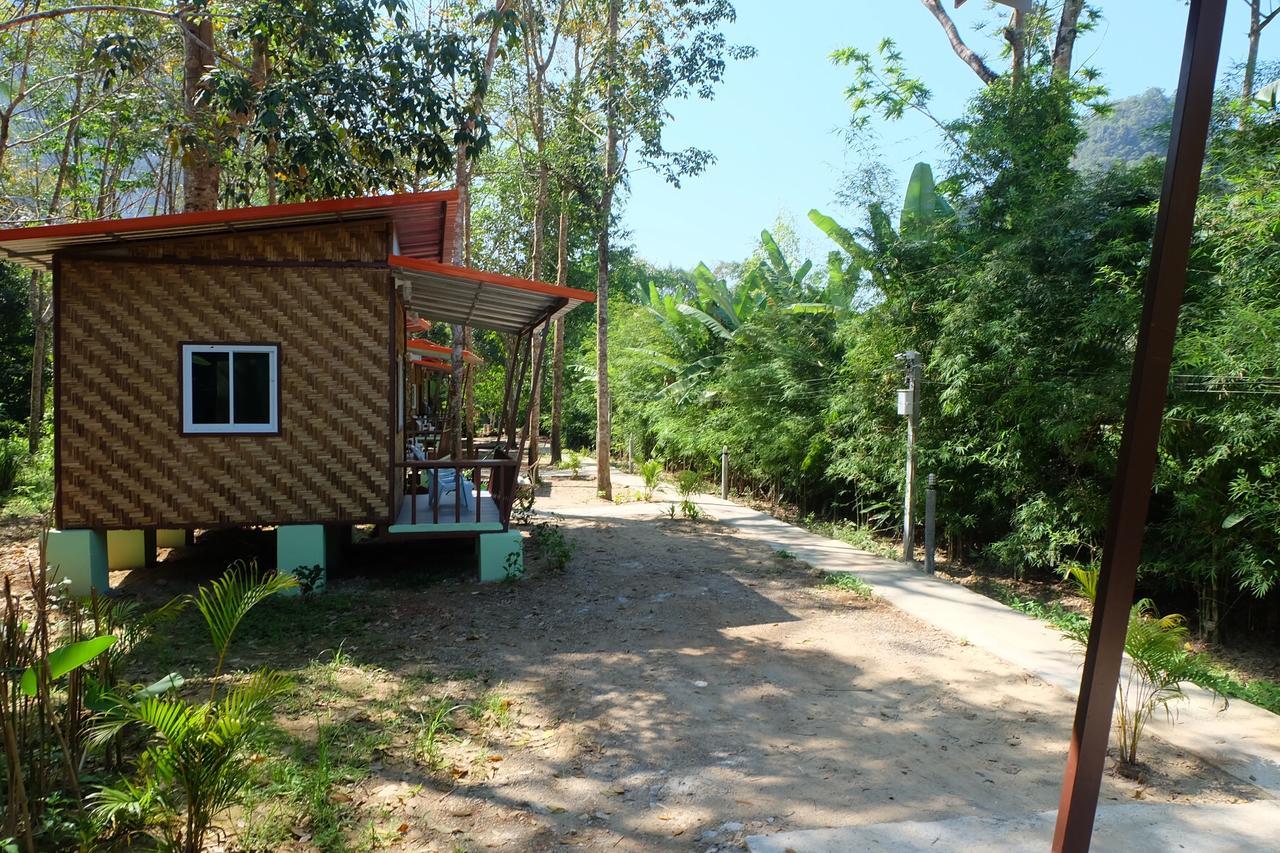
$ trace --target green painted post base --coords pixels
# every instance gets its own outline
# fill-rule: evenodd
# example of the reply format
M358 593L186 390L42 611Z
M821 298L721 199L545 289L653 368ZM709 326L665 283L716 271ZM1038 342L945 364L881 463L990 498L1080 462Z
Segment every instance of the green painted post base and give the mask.
M182 548L188 546L188 532L184 529L160 529L156 531L157 547L172 549L177 548Z
M154 544L149 550L147 533L141 530L110 530L106 535L109 570L137 569L154 564Z
M479 568L479 579L482 583L500 581L519 576L523 571L523 537L518 531L507 531L480 535L478 539L477 547Z
M288 525L277 528L277 569L283 573L300 575L299 569L310 571L318 566L320 570L314 578L299 576L299 582L313 584L310 591L319 592L325 588L328 568L336 568L340 559L343 536L343 526L307 525Z
M70 592L77 597L88 596L93 588L103 593L109 589L108 549L107 536L103 531L85 529L63 530L52 529L47 533L46 556L49 575L61 580L70 580Z

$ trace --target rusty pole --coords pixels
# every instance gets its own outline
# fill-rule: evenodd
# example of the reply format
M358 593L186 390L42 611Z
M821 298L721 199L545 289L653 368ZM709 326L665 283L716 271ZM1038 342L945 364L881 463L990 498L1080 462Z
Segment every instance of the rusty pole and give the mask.
M1191 0L1166 165L1122 438L1110 502L1102 564L1052 847L1055 852L1078 853L1089 850L1111 725L1111 721L1155 467L1178 316L1182 299L1222 35L1226 0Z

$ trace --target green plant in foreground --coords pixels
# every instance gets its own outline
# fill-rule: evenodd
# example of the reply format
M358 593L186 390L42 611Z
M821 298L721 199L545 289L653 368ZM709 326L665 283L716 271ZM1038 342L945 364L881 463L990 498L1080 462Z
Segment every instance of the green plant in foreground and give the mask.
M845 572L838 572L825 575L821 585L824 587L852 593L862 598L869 599L874 595L872 587L854 574Z
M291 685L284 674L264 668L218 694L219 679L236 629L251 608L275 593L298 586L295 579L286 575L256 573L254 565L237 562L220 578L190 596L208 626L217 661L207 702L194 702L168 691L143 690L128 696L109 696L110 707L95 724L92 739L103 746L131 727L142 730L147 743L138 763L138 779L100 789L91 798L95 818L120 832L159 831L168 846L189 853L201 851L215 816L240 801L250 780L250 746L270 719L275 702ZM171 675L170 683L177 687L182 679Z
M1177 613L1159 617L1150 599L1141 599L1131 608L1124 649L1131 661L1123 670L1118 684L1115 726L1121 763L1129 767L1137 765L1137 750L1147 723L1158 708L1169 712L1170 703L1187 699L1180 682L1190 680L1196 668L1193 653L1186 648L1187 632L1183 617ZM1099 570L1073 566L1069 572L1080 593L1093 601ZM1083 647L1088 643L1089 626L1087 621L1079 621L1063 629L1065 634Z
M577 479L580 477L583 460L581 453L573 450L569 450L566 456L566 460L562 463L562 467L567 468L571 471L571 479Z
M652 500L653 495L659 484L662 471L662 463L658 460L652 459L640 463L640 473L644 486L644 501Z
M559 527L548 522L542 522L534 526L531 536L536 556L544 560L548 568L558 571L563 569L572 558L575 548L564 536Z

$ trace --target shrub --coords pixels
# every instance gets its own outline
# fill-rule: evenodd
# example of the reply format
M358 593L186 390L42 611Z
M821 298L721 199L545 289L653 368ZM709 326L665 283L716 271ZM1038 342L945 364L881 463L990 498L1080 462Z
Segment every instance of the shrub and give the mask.
M571 450L568 451L566 460L562 463L562 467L569 469L571 472L571 479L577 479L580 477L583 458L578 451Z
M653 495L659 484L662 471L662 463L658 460L648 460L640 464L640 472L644 485L644 500L648 501L652 500Z
M1172 614L1160 617L1150 599L1141 599L1131 609L1124 650L1132 661L1122 672L1118 687L1115 725L1121 764L1129 768L1137 764L1137 750L1147 723L1156 710L1162 708L1169 714L1169 704L1186 698L1180 682L1190 680L1196 668L1193 653L1186 648L1187 632L1182 615ZM1096 590L1098 570L1074 566L1068 570L1080 593L1092 601ZM1064 633L1082 646L1088 646L1089 622L1082 620L1063 627Z
M518 524L527 524L533 516L536 497L534 486L530 483L523 483L516 486L511 512L511 520Z
M285 675L264 668L218 695L219 679L236 630L251 608L278 592L297 587L296 578L278 573L258 574L255 565L237 562L220 578L188 597L206 621L216 658L208 701L196 702L177 695L166 687L182 684L176 673L149 688L124 696L108 696L109 706L93 729L93 741L104 746L129 727L143 731L146 741L135 781L127 780L115 787L105 786L91 796L95 817L107 825L137 825L160 832L167 846L188 853L200 852L215 816L241 801L250 780L250 746L270 719L275 700L290 687Z
M26 458L26 450L25 443L15 437L7 437L0 444L0 496L7 496L16 484Z
M544 559L548 567L554 570L561 570L568 564L575 550L573 544L567 541L559 527L545 521L534 526L531 536L535 553L540 559Z
M829 573L824 577L821 586L851 593L865 599L871 599L874 593L872 587L854 574L846 572Z
M687 499L701 487L702 483L702 479L696 470L684 470L679 473L677 477L677 488L682 497Z

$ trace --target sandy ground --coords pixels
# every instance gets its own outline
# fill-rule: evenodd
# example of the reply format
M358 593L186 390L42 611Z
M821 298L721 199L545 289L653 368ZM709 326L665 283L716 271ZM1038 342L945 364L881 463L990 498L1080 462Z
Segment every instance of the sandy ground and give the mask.
M984 652L916 621L883 603L822 587L809 567L739 538L713 521L669 520L657 502L643 517L559 520L576 553L564 571L549 571L532 558L528 577L511 584L396 584L369 615L331 621L324 637L289 637L299 661L341 645L346 662L280 721L284 728L303 740L316 730L321 712L365 722L412 719L433 699L455 690L488 689L510 700L511 725L465 729L444 744L444 766L423 762L414 728L386 723L393 736L377 750L365 779L335 786L330 796L351 807L352 843L403 850L740 850L747 834L975 814L1028 814L1055 807L1073 705L1063 694ZM1111 801L1244 802L1262 793L1156 741L1150 742L1147 777L1139 782L1107 774L1102 797ZM594 482L554 472L537 505L541 514L597 503ZM183 581L161 567L112 582L173 594ZM333 579L331 590L359 599L373 582L353 574ZM305 825L288 849L313 849ZM413 562L431 545L420 543L396 559ZM236 666L258 665L251 645Z
M883 604L820 588L805 566L742 542L712 522L667 521L656 503L653 519L563 522L577 553L564 573L537 573L516 585L480 590L465 586L404 599L390 620L407 631L462 630L470 642L436 645L427 651L435 668L477 667L513 701L515 724L493 743L502 759L485 778L458 778L456 787L412 793L420 773L370 780L360 796L392 801L411 827L401 842L408 848L550 850L568 846L603 850L738 849L746 834L983 813L1031 813L1055 806L1073 705L1058 691ZM1232 802L1254 799L1260 792L1152 741L1149 778L1140 783L1108 775L1102 796L1109 800ZM558 477L540 510L594 502L594 483Z

